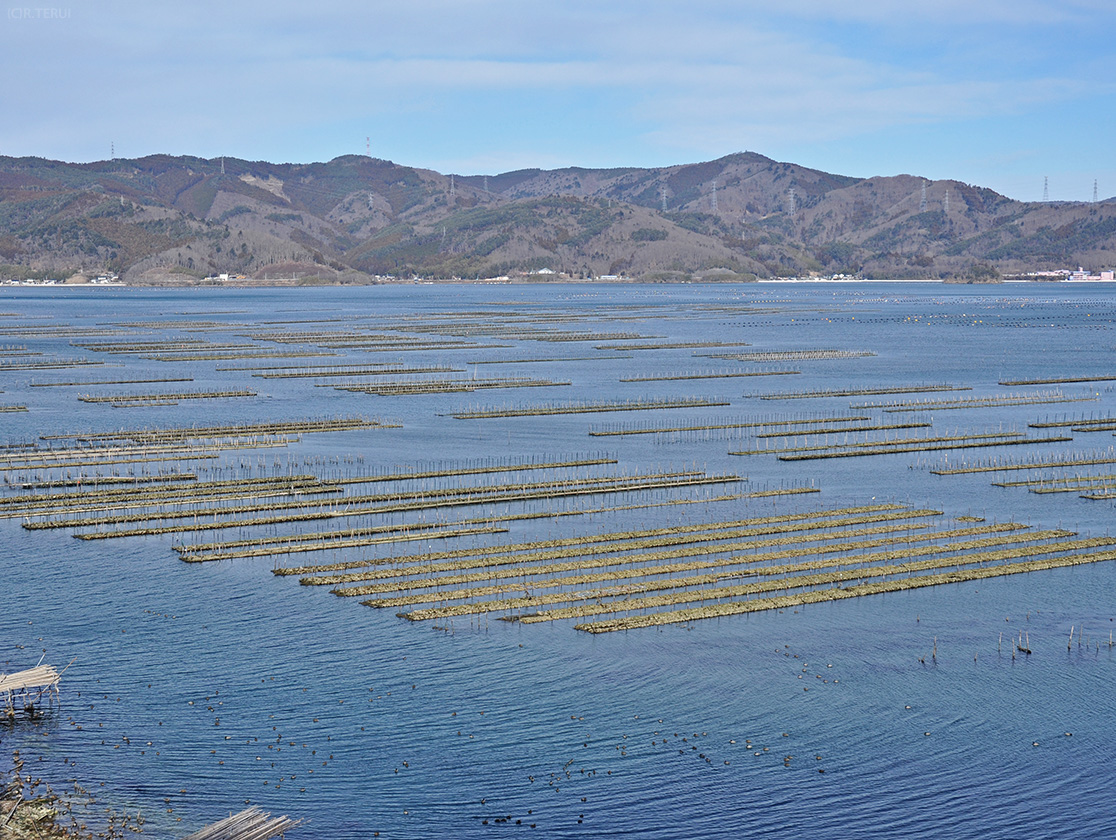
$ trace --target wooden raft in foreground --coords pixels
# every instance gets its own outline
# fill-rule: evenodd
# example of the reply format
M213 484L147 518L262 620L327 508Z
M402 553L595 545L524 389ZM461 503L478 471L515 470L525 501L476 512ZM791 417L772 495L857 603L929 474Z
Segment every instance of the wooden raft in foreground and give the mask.
M293 820L286 816L272 817L257 807L251 807L208 826L188 836L185 840L268 840L300 824L301 820Z
M32 705L45 694L51 699L57 698L61 674L51 666L41 664L29 669L9 674L0 674L0 695L5 701L5 713L14 715L17 698L23 700L25 706Z

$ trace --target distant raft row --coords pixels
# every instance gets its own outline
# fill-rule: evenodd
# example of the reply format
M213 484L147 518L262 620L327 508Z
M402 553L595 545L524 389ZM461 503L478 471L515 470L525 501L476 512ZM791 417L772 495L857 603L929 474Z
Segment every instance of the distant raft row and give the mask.
M378 376L412 374L423 374L463 372L463 369L441 365L409 366L397 364L367 364L365 365L330 365L310 366L294 368L290 367L252 368L218 368L225 371L254 370L252 377L270 379L326 378L331 377Z
M570 385L571 381L557 381L546 379L533 379L522 377L487 379L436 379L377 382L357 384L353 383L333 385L336 390L382 396L418 395L444 393L467 393L481 390L502 389L511 389Z
M694 496L683 498L594 507L550 510L543 509L517 513L494 514L455 520L308 532L279 536L246 538L206 543L184 543L174 547L183 562L199 563L257 557L275 558L283 555L330 552L377 545L387 545L424 540L428 541L509 532L509 523L535 519L551 519L654 508L736 501L741 499L818 493L817 487L791 487L715 496ZM320 569L357 568L364 564L364 559L302 568ZM289 574L291 569L279 568L272 571L278 574Z
M394 428L398 425L357 417L317 420L276 421L263 423L140 429L126 429L108 432L79 432L40 436L41 441L0 447L0 472L24 471L23 476L5 475L3 480L10 485L34 484L52 479L33 473L37 471L62 470L103 466L132 466L157 463L175 464L160 470L182 472L182 464L191 461L215 461L222 452L286 447L298 441L302 434L360 429ZM102 476L90 475L83 481L87 485L100 481Z
M591 458L556 462L528 460L517 465L504 464L468 465L459 470L404 472L388 476L381 473L325 480L305 476L231 480L191 486L191 493L179 486L137 487L64 494L59 498L30 494L13 498L6 515L24 517L23 527L28 530L71 529L82 539L164 534L339 520L399 513L558 500L594 496L656 492L676 492L741 482L736 474L711 475L695 470L574 476L553 475L539 481L510 481L498 474L524 470L552 471L556 468L591 467L614 463L613 459ZM445 484L430 486L430 476L497 475L497 482L477 485ZM345 489L353 485L389 481L414 483L419 478L417 486L395 486L385 492L350 494ZM10 457L26 457L15 452Z
M831 388L816 390L761 394L753 395L763 400L810 399L874 395L930 392L971 391L972 387L946 384L927 384L923 385L879 386L852 388Z
M166 351L195 351L201 349L213 350L240 349L253 347L257 345L238 343L215 343L200 339L181 338L174 339L136 340L104 342L71 342L71 346L80 347L90 351L117 354L137 355L147 353Z
M938 476L1011 471L1054 469L1098 465L1116 463L1116 449L1110 448L1086 453L1070 452L1051 455L1044 458L1029 458L1017 460L999 458L974 462L949 462L942 466L931 468L930 472Z
M1002 395L983 397L961 398L949 400L927 400L863 403L852 404L850 408L857 410L879 408L888 413L939 410L958 410L970 408L978 408L1094 401L1094 396L1068 396L1059 391L1053 391L1034 394Z
M683 425L670 425L641 421L590 427L589 436L615 436L653 434L668 434L688 432L702 432L712 430L727 430L763 428L790 428L804 426L815 426L831 423L858 423L872 420L869 415L843 415L821 414L808 417L784 414L761 419L743 421L737 418L711 417L699 423Z
M206 361L219 361L269 359L329 357L338 354L319 350L284 351L247 350L245 351L209 351L193 353L181 353L169 354L165 353L146 355L141 357L150 360L160 362Z
M776 454L781 461L791 461L842 458L917 452L1007 446L1028 445L1073 440L1069 437L1059 436L1032 438L1018 432L995 432L980 434L952 435L925 435L914 437L898 437L888 440L867 440L837 443L803 444L735 451L730 451L729 455L753 455Z
M639 510L737 501L748 498L756 499L819 493L819 488L811 486L783 486L775 488L711 496L692 496L586 508L540 509L517 513L501 513L433 523L422 522L398 525L309 532L280 536L237 539L220 542L181 544L174 547L184 562L206 562L255 557L275 557L306 552L334 552L338 550L419 540L443 539L490 533L506 533L509 523L535 519L554 519ZM273 570L276 574L302 573L305 569L332 570L361 567L369 562L362 559L296 569L280 568Z
M639 493L688 489L741 481L739 477L730 475L679 474L625 478L610 477L579 481L552 481L511 485L487 485L379 494L331 499L325 502L296 501L81 518L23 523L26 529L104 527L113 526L111 530L99 530L74 534L84 540L268 526L289 523L302 523L415 512L545 501L550 502L576 497ZM175 520L193 520L177 524L155 525L126 528L120 525L166 522Z
M140 443L165 442L208 439L241 438L257 435L294 435L378 428L397 428L398 425L364 417L350 416L321 419L303 419L243 424L128 429L105 432L82 432L41 435L39 439L47 441L62 440L90 441L125 440Z
M1075 432L1089 432L1116 431L1116 417L1109 416L1076 419L1064 418L1060 420L1051 420L1036 422L1028 425L1032 428L1061 428L1068 427Z
M1116 380L1116 373L1111 375L1091 376L1074 376L1045 378L1010 380L1001 380L998 384L1005 386L1022 386L1048 384L1059 384L1082 383L1112 381Z
M802 371L794 370L778 370L734 371L722 370L720 371L697 371L663 374L652 376L646 376L619 378L620 382L632 383L645 382L672 381L741 378L769 376L798 375Z
M1035 494L1044 495L1067 493L1077 493L1081 498L1091 500L1110 500L1116 497L1116 474L1104 474L1100 475L1082 475L1051 477L1046 476L1030 480L992 482L995 486L1006 487L1022 487Z
M107 380L71 381L64 382L30 383L29 387L37 388L54 387L81 387L107 385L146 384L157 384L195 381L192 377L165 377L163 378L129 379Z
M615 350L638 351L670 349L711 348L720 347L745 347L750 345L745 342L689 341L691 342L670 342L664 341L653 343L598 345L593 349L602 350Z
M720 400L713 398L689 397L678 397L659 399L640 399L605 401L575 401L564 403L559 403L483 408L454 412L451 416L457 419L484 419L531 416L537 416L677 409L722 406L731 404L726 400Z
M209 400L251 397L258 396L257 392L246 389L234 389L235 390L156 393L103 395L98 396L88 395L82 395L77 398L82 402L96 404L108 404L114 406L130 406L154 404L175 404L180 401L191 400Z
M0 454L0 471L69 468L104 465L180 461L198 459L215 459L221 451L278 447L285 446L295 438L255 436L250 438L232 438L189 445L171 442L138 444L133 446L82 446L67 448L36 448Z
M577 629L594 632L639 628L884 592L1116 559L1116 538L1081 538L1065 530L1036 530L1016 522L988 524L974 517L945 520L941 511L876 504L672 527L351 561L331 565L275 569L276 575L301 575L301 584L331 586L338 597L362 597L368 607L404 609L399 615L413 621L442 620L491 614L525 623L578 619Z
M97 360L91 360L83 359L55 359L51 360L15 362L7 361L0 361L0 373L23 371L32 371L73 368L87 366L94 366L103 365L104 362Z
M709 354L708 358L713 358L749 362L790 361L843 360L876 356L876 352L863 350L819 349L799 349L797 350L769 351L761 351L727 354Z
M481 365L520 364L553 363L576 361L590 361L624 359L632 358L628 355L595 355L591 356L538 357L526 358L478 359L467 360L466 364L474 366Z
M73 513L94 510L127 510L169 505L198 505L218 499L255 499L278 495L301 496L343 493L346 485L405 481L537 470L549 470L615 464L615 459L595 457L561 460L489 461L435 469L415 469L322 479L312 474L286 474L270 477L239 477L232 479L200 482L194 474L177 474L140 479L106 478L91 476L76 484L80 489L65 493L26 492L18 495L0 497L0 516L22 517L54 512ZM29 485L18 488L27 490L50 489L59 484L52 482L45 485ZM64 482L61 486L74 486L75 482Z

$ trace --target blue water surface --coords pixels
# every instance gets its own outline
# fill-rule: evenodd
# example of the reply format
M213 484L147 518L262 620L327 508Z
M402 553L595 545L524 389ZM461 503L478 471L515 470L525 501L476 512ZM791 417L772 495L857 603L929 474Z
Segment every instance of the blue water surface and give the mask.
M1116 835L1112 722L1116 715L1116 672L1112 644L1116 564L1103 563L630 632L590 635L564 621L526 626L489 617L418 624L270 573L272 567L459 546L446 542L201 564L179 562L173 535L82 542L63 530L26 531L17 520L1 520L0 671L67 662L58 709L0 727L0 755L19 750L31 772L60 789L73 781L97 793L98 806L143 815L149 836L177 838L250 803L306 821L288 837L539 837L1100 838ZM285 448L226 452L212 477L259 474L278 465L328 476L434 465L606 454L626 473L685 468L746 476L745 490L814 483L820 493L517 521L508 533L465 542L513 542L886 501L1099 536L1111 530L1113 503L992 485L1003 474L936 475L928 468L950 463L1112 453L1112 432L1072 433L1072 442L799 462L728 454L757 445L754 437L724 433L589 437L606 427L857 413L851 403L1055 393L1081 401L907 413L861 410L881 422L924 417L938 435L1020 430L1039 420L1116 414L1115 292L1110 286L1034 284L971 287L895 284L420 286L301 289L0 289L0 345L58 358L103 361L95 367L0 372L0 405L27 405L27 412L0 414L5 445L52 433L362 415L401 427L306 436ZM358 329L446 341L454 325L469 325L471 348L381 352L354 349L300 359L165 361L76 347L73 343L177 339L320 350L313 340L285 346L258 337L263 332ZM569 385L458 394L380 397L315 386L317 380L252 378L247 365L370 364L446 364L465 377L543 376ZM724 401L723 407L457 421L449 413L475 407L685 396ZM78 394L246 388L256 397L128 409L78 402ZM949 383L973 390L900 396L761 399L775 393ZM867 350L874 355L848 359L754 362L707 358L704 354L805 349ZM784 369L802 372L783 376L631 382L620 380L685 372ZM188 384L40 388L35 383L189 376ZM638 336L546 342L501 331L514 327ZM684 492L578 501L565 509L681 499ZM619 351L598 345L715 342L740 346ZM1061 385L1003 386L1001 380L1113 377ZM1010 642L1022 633L1033 653L1012 655ZM1081 469L1092 474L1116 473L1112 464Z

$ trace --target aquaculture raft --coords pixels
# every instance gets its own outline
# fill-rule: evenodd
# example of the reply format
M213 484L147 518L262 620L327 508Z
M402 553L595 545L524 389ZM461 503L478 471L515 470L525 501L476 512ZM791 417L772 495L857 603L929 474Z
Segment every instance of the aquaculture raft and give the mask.
M50 703L58 698L61 674L51 666L41 664L29 669L9 674L0 674L0 695L4 698L5 714L12 717L15 713L17 700L21 701L24 708L30 708L45 695Z

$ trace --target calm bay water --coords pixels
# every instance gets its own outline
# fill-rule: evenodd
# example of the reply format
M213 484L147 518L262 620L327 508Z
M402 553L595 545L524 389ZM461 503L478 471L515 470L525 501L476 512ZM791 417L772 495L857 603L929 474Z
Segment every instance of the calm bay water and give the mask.
M0 671L77 659L63 678L61 711L0 729L3 756L18 748L58 788L71 778L96 791L103 805L143 814L151 836L179 837L248 803L310 821L289 837L488 837L523 832L549 837L1109 837L1116 833L1112 724L1116 711L1113 629L1116 564L1105 563L625 633L589 635L564 622L535 625L457 618L451 633L269 574L273 565L348 559L344 553L183 564L169 536L81 542L65 531L25 531L17 521L0 520L4 573L0 596ZM1113 381L1007 388L999 380L1116 376L1116 288L1067 285L966 288L923 284L768 284L748 286L423 286L298 290L3 289L0 345L106 365L0 374L0 405L27 405L27 413L0 414L2 444L50 433L364 414L398 422L402 428L309 435L286 449L225 454L222 478L282 465L333 474L488 459L609 454L628 472L686 467L745 475L750 490L813 482L821 493L521 521L493 544L884 501L1102 536L1111 530L1114 503L993 486L990 474L934 476L927 465L1109 450L1112 432L1073 433L1072 442L952 453L912 453L800 463L729 455L755 439L710 433L590 438L588 430L633 423L677 424L852 412L850 403L1054 392L1086 401L897 414L863 410L883 423L916 416L932 421L935 434L1029 431L1026 424L1063 415L1116 415ZM370 329L445 340L453 322L481 326L462 338L475 346L289 359L166 362L75 347L70 342L178 339L292 348L247 337L263 331ZM570 385L459 394L381 397L315 387L315 380L252 378L245 366L374 363L449 365L469 377L544 376ZM448 412L476 406L668 396L718 397L729 405L651 412L455 421ZM77 394L245 388L257 397L126 409L78 402ZM971 392L762 401L776 392L951 383ZM849 359L739 363L694 354L801 349L867 350L876 355ZM801 370L788 376L631 382L622 379L701 370ZM32 383L189 376L194 382L158 385L35 388ZM593 341L541 341L500 332L507 325L602 333ZM619 351L598 345L714 342L742 346ZM120 332L89 339L50 330L62 325ZM1008 640L1022 631L1034 653L1012 657ZM1089 644L1066 645L1071 626L1084 629ZM1113 464L1086 468L1093 474L1116 473Z

